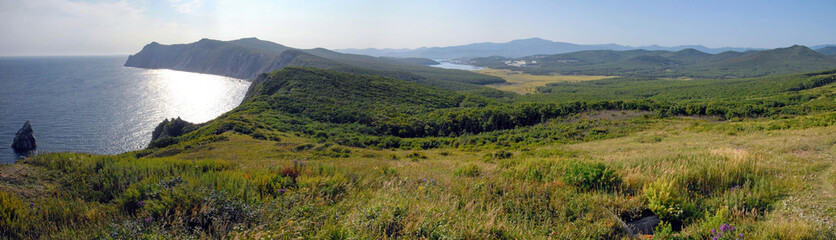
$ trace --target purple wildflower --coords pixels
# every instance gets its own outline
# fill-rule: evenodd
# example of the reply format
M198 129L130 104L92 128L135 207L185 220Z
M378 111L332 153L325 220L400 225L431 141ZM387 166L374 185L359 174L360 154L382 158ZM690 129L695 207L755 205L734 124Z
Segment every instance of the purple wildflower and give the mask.
M34 208L35 206L35 204L34 203L30 203L30 208Z
M148 217L144 219L145 222L149 222L153 221L153 217Z
M739 235L738 236L742 238L743 236L744 238L744 234L743 233L739 233Z
M137 204L139 207L143 207L145 204L144 200L137 202Z
M288 189L280 189L278 190L280 194L284 194L287 190Z

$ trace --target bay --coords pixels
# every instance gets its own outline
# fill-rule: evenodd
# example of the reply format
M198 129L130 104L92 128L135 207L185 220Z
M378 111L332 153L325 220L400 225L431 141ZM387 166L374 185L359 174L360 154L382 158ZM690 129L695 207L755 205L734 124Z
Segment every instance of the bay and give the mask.
M122 66L128 56L93 56L87 57L0 57L0 163L13 163L18 157L11 148L15 133L28 120L32 124L39 151L56 152L83 152L101 154L115 154L142 149L148 144L154 127L164 119L179 117L187 121L199 123L210 120L240 104L249 85L249 81L219 76L160 69L141 69Z

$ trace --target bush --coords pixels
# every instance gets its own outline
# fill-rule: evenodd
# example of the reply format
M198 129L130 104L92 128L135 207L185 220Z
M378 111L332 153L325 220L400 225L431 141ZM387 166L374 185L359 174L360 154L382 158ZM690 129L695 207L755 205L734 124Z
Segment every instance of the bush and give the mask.
M573 185L584 190L588 190L595 189L599 190L608 189L612 189L621 184L621 177L612 169L600 163L596 164L576 163L570 166L564 176L564 181L568 184Z
M662 239L668 239L672 238L673 230L671 224L667 222L663 221L661 221L657 226L655 229L654 233L653 238Z
M685 203L685 199L683 198L678 190L679 186L673 181L664 180L660 179L646 186L644 191L648 201L648 208L662 220L665 221L673 221L680 222L682 216Z
M427 159L427 158L423 153L417 152L413 152L405 156L413 160L422 159Z
M477 165L470 163L472 164L467 164L460 167L455 170L454 173L455 176L472 177L476 177L481 175L481 170Z
M485 155L485 159L486 161L499 160L506 159L510 158L513 154L510 152L504 150L500 150L494 153L489 153Z
M253 177L252 182L261 197L272 196L278 196L285 193L288 189L296 186L295 178L293 178L276 174L264 174L262 175L258 175Z

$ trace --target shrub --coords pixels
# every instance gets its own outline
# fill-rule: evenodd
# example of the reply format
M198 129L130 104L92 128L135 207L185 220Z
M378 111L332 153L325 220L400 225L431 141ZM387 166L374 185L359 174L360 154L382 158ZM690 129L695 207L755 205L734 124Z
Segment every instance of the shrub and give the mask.
M683 198L678 190L679 187L675 181L664 180L660 179L646 186L644 191L648 201L648 208L660 218L665 221L680 221L683 214L683 210L685 203L685 199Z
M672 228L671 224L669 222L661 221L660 222L655 229L654 233L653 238L658 239L668 239L672 238L673 231Z
M304 144L296 146L294 149L297 151L303 151L313 149L315 146L312 144L311 144L307 143L309 144Z
M454 171L454 175L456 176L471 177L476 177L480 175L481 173L481 169L476 165L471 163L462 166L458 168Z
M265 174L261 175L253 176L252 182L261 197L272 196L278 196L285 193L287 189L296 186L295 178L274 174Z
M427 158L423 153L417 152L413 152L405 156L413 160L422 159L427 159Z
M597 190L611 189L621 184L621 177L612 169L601 163L596 164L578 163L573 163L564 175L564 180L567 184L571 184L584 190L599 189Z
M489 153L485 155L485 160L489 161L494 160L499 160L506 159L510 158L513 154L510 152L504 150L500 150L494 153Z
M235 225L249 222L257 216L255 208L236 198L226 191L218 191L191 184L181 184L168 190L161 191L150 199L145 201L145 207L150 215L146 221L159 221L163 225L170 226L171 230L184 231L191 231L192 234L201 235L207 234L221 236L229 232Z

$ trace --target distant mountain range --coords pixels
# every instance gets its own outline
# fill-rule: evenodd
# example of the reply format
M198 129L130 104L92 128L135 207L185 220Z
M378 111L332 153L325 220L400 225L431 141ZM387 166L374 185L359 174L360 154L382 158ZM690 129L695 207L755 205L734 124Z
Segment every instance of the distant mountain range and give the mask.
M815 51L822 54L832 56L836 56L836 45L832 45L834 46L827 46L819 48L814 48L816 49Z
M154 42L145 46L139 53L129 57L124 66L147 68L162 68L227 76L251 80L262 73L278 70L288 66L313 67L351 73L378 75L454 90L485 90L484 84L503 83L503 79L468 71L444 69L426 66L439 63L428 58L449 59L465 56L487 55L492 57L472 57L469 63L492 68L507 68L535 74L559 73L564 74L661 77L722 78L752 77L836 68L836 46L821 45L815 51L803 46L765 50L737 48L712 49L699 46L681 46L669 48L654 46L638 49L614 44L598 45L583 45L555 42L536 38L512 41L507 43L481 43L441 48L424 48L413 50L374 50L379 54L384 52L399 53L381 57L342 53L321 48L311 49L298 49L254 38L246 38L230 41L203 39L194 43L165 45ZM543 54L549 52L568 52L556 54ZM586 50L602 48L611 50Z
M445 47L429 47L413 49L377 49L373 48L365 49L339 49L338 52L375 56L398 57L415 57L437 59L448 59L482 57L494 56L511 57L520 57L543 54L556 54L590 50L614 50L618 51L642 49L645 50L656 50L677 51L685 49L695 49L704 52L714 54L729 51L743 52L753 50L764 50L755 48L710 48L698 45L688 45L669 47L665 47L656 45L637 47L633 47L615 44L602 44L586 45L551 41L539 38L531 38L527 39L515 40L504 43L477 43L465 45Z
M156 69L160 68L219 75L251 80L262 73L276 71L288 66L313 67L351 73L378 75L455 90L489 89L479 85L505 82L503 79L467 71L437 68L426 65L439 64L431 59L376 57L340 53L321 48L311 49L297 49L254 38L246 38L230 41L203 39L194 43L184 44L165 45L153 42L147 45L138 53L128 57L124 66Z
M485 67L517 70L535 74L548 74L555 73L573 75L600 75L623 76L662 77L717 78L737 78L806 72L836 68L836 58L812 50L804 46L795 45L787 48L780 48L768 50L739 52L729 51L716 54L707 53L694 49L687 49L676 51L650 50L629 50L625 51L595 50L549 55L537 55L518 58L492 57L473 58L468 63ZM833 48L823 48L819 51L829 51Z

